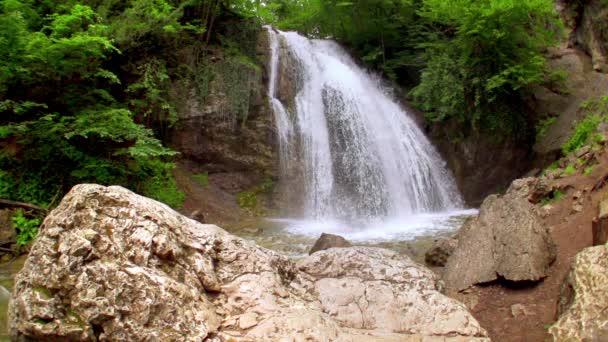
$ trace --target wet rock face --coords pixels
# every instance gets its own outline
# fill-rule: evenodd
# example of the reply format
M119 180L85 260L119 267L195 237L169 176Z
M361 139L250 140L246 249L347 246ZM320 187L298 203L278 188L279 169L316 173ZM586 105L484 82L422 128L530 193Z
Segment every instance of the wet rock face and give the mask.
M571 0L557 0L557 9L561 16L569 33L569 44L578 46L584 50L592 59L594 70L602 72L608 72L608 6L601 0L590 0L583 3L579 1Z
M444 296L437 291L437 279L429 270L391 251L371 248L349 248L320 251L296 264L285 257L229 234L215 226L202 224L184 217L162 204L135 194L121 187L104 187L96 185L78 185L45 220L23 270L17 276L9 312L10 329L13 340L108 341L148 340L159 341L272 341L287 340L328 341L398 341L440 337L447 341L486 341L486 333L462 304Z
M465 201L469 206L478 207L487 196L498 191L497 189L507 187L512 180L519 177L530 169L532 159L531 150L527 143L506 140L498 142L494 136L480 132L475 132L455 143L452 137L461 133L458 125L451 124L449 125L435 125L431 127L430 138L446 162L453 174L459 189Z
M205 96L201 96L192 84L175 82L170 95L181 105L177 110L177 121L168 134L167 143L182 154L184 158L213 173L241 171L274 175L278 160L274 130L273 116L266 99L268 68L266 64L270 59L267 33L264 29L258 34L255 56L261 68L256 68L233 61L220 50L213 52L217 55L208 60L208 68L198 72L210 73ZM190 65L193 70L197 70L193 51L183 51L183 63Z
M443 277L447 287L457 291L465 289L474 284L489 282L501 277L511 281L537 281L545 277L548 269L555 259L555 245L547 229L542 223L536 212L535 207L528 201L535 178L515 180L504 196L493 195L487 198L482 205L478 217L468 221L459 233L458 246L447 262Z
M309 252L309 255L319 251L326 250L330 248L341 248L350 247L353 245L341 236L330 234L323 233L315 243Z
M569 274L562 288L558 309L559 320L548 330L555 341L608 341L608 314L605 309L608 305L608 245L586 248L575 257Z

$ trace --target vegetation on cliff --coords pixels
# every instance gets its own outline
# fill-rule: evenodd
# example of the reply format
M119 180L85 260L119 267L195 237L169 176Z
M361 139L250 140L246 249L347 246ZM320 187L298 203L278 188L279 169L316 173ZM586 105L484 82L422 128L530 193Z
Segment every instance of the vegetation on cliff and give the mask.
M184 196L177 188L171 174L172 160L176 153L161 144L163 135L176 119L176 102L168 95L172 81L203 74L179 62L178 50L186 45L201 56L212 45L232 46L236 44L229 38L216 33L223 23L231 20L242 23L242 30L260 27L259 19L254 15L257 6L247 1L192 0L182 1L148 0L114 1L59 1L3 0L0 6L0 198L26 202L45 207L52 206L72 186L79 183L120 184L176 207L180 206ZM203 95L206 80L194 79ZM230 51L238 58L238 46Z

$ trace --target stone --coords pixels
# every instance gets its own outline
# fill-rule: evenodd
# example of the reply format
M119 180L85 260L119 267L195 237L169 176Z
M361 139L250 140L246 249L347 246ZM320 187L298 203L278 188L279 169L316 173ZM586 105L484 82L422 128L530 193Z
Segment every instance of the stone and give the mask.
M579 149L575 152L575 156L578 158L580 158L590 153L591 151L591 147L588 145L585 146Z
M511 313L514 318L516 318L522 316L527 316L535 314L523 304L515 304L511 306Z
M337 235L322 233L313 246L309 251L309 255L312 255L313 253L331 248L341 248L350 247L353 245L342 237Z
M608 340L608 293L608 245L586 248L575 256L569 273L561 289L558 305L558 321L548 330L554 341L604 341Z
M394 252L376 248L331 248L295 262L286 257L229 234L217 226L200 223L182 216L165 205L116 186L107 187L86 184L74 187L44 221L23 269L16 277L9 309L9 323L11 338L16 341L37 340L101 341L118 340L189 341L370 341L439 340L446 341L489 341L486 332L462 304L438 292L440 282L433 272Z
M239 321L239 328L242 329L248 329L258 324L257 317L257 315L253 312L248 312L240 316Z
M195 210L189 215L189 219L190 218L197 221L201 223L205 223L205 217L204 213L200 210Z
M436 241L432 247L425 253L425 261L429 266L444 267L449 257L454 251L458 244L458 240L450 238L444 238Z
M528 200L532 203L538 203L549 196L554 190L554 187L550 183L546 177L539 177L533 182L532 189L529 196L528 195Z
M549 268L556 256L555 245L549 232L537 213L535 206L528 199L535 179L528 178L514 181L503 196L492 195L486 198L479 211L478 216L468 220L458 234L458 246L448 260L443 273L443 279L448 289L461 291L475 284L485 283L498 279L499 276L510 281L537 281L545 277Z
M431 271L405 257L393 251L383 249L366 247L354 247L350 248L336 248L318 252L298 262L298 269L311 276L314 284L312 291L319 299L322 310L332 316L342 326L357 329L366 329L413 334L426 334L438 336L453 334L463 336L485 336L485 332L476 322L470 323L471 316L464 305L443 295L438 291L437 284L438 277ZM412 308L426 307L421 311Z

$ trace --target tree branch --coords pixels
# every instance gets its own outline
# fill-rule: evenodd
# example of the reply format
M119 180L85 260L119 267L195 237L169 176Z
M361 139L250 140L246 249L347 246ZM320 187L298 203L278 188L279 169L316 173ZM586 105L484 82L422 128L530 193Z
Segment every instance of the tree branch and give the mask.
M47 209L37 206L36 205L27 203L8 200L4 199L0 199L0 205L2 205L14 207L18 207L40 211L47 214L48 210Z

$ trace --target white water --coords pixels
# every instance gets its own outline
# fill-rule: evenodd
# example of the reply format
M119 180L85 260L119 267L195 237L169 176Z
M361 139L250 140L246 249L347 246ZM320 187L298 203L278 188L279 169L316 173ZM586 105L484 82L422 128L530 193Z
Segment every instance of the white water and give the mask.
M324 232L342 234L355 240L359 239L394 238L398 236L415 237L449 225L453 216L463 215L463 202L452 177L438 153L402 107L392 99L379 80L358 67L338 44L327 40L310 40L292 32L276 32L269 28L272 52L269 97L274 112L280 147L283 182L292 181L288 170L299 169L299 182L303 183L303 218L285 221L292 232L309 235ZM277 98L277 87L287 86L278 83L281 63L291 63L297 66L298 89L291 109ZM288 52L291 60L281 60Z

